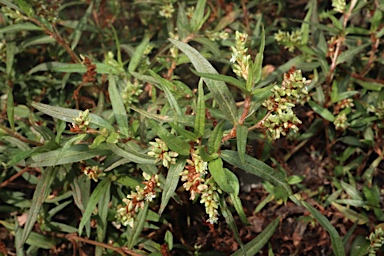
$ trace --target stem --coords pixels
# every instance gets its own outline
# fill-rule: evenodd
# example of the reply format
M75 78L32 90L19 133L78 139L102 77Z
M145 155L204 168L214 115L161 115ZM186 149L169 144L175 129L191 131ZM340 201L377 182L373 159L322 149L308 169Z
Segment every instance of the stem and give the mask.
M18 172L7 180L5 181L0 184L0 188L4 187L6 186L20 176L25 172L29 170L30 169L29 167L25 167L25 168Z
M18 133L0 124L0 130L1 130L5 131L8 135L28 144L38 146L43 146L44 144L42 143L30 140L24 137Z

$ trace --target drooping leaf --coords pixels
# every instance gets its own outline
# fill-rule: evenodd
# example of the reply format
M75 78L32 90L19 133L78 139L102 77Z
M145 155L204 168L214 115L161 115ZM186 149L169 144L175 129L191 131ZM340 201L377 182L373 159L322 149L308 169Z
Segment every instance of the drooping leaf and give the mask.
M341 239L339 235L336 230L326 217L313 207L305 201L301 201L302 205L309 210L309 211L315 218L320 224L322 226L327 230L330 235L332 244L333 250L336 256L345 256L345 252L343 244Z

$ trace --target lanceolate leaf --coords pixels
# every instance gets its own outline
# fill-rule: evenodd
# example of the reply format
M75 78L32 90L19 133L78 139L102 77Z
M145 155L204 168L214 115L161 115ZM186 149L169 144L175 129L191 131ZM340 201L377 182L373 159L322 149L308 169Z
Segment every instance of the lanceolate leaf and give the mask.
M192 72L197 75L201 77L225 82L233 85L244 92L245 93L249 93L246 89L244 83L233 77L220 74L205 73L194 71L196 70L191 69Z
M244 162L241 161L238 155L238 152L229 150L222 150L221 153L221 158L225 161L237 167L242 169L247 172L253 174L262 178L272 183L277 186L279 186L285 189L288 195L292 194L291 188L281 173L275 170L266 164L248 155L244 154Z
M220 122L214 129L208 141L208 153L210 154L217 153L220 147L223 135L223 131L222 128L224 124L224 122Z
M94 190L87 204L80 223L78 231L79 235L81 235L83 228L88 221L89 221L92 214L97 204L107 189L108 191L109 189L111 184L111 180L109 179L105 179L99 182L99 183Z
M239 234L235 221L231 212L228 208L224 199L222 198L221 197L220 204L221 212L224 217L226 221L226 222L232 231L234 235L236 240L239 244L241 248L242 249L240 249L244 256L247 256L244 245L241 240Z
M166 144L171 150L176 152L181 155L189 155L190 153L190 146L189 144L178 137L172 134L166 129L152 122L151 125L154 129L158 135Z
M233 189L228 182L227 176L223 168L223 163L221 159L220 158L216 158L218 159L213 160L208 163L208 169L215 181L219 186L222 190L228 193L233 193L234 191Z
M236 124L238 116L237 109L235 102L232 95L224 82L212 80L213 79L204 78L205 83L212 94L224 115L225 115L232 124ZM196 50L187 44L173 39L169 39L173 44L186 54L193 64L195 69L199 72L206 73L217 74L217 72L211 64Z
M309 105L311 106L313 110L325 119L331 122L333 122L335 119L334 115L327 109L319 105L313 101L308 101Z
M176 162L176 163L171 165L168 171L163 190L162 194L161 203L159 211L159 214L161 214L165 208L169 201L172 196L173 196L177 186L180 178L180 174L183 170L186 163L186 158L184 157L179 157Z
M241 162L244 162L244 157L246 149L247 139L248 133L248 129L247 127L242 125L238 125L236 128L237 147L238 152Z
M41 207L43 203L49 194L50 192L50 187L59 170L63 171L61 166L54 168L47 168L42 172L42 176L38 183L32 199L31 207L29 211L27 222L26 222L22 237L20 243L21 247L26 241L35 223Z
M142 164L154 164L155 160L155 159L143 153L137 151L131 148L127 147L123 149L118 146L115 144L111 143L107 143L108 147L111 151L117 155L122 157L135 163Z
M128 119L124 104L122 100L121 93L118 91L114 77L114 76L110 71L108 78L109 82L108 91L109 92L112 106L114 115L115 115L116 121L119 127L120 132L126 137L130 136L129 135L128 126Z
M195 128L195 134L201 136L205 135L204 134L205 124L205 107L204 92L202 84L202 80L200 80L198 88L198 97L196 105L196 109Z
M328 219L317 210L305 201L301 201L302 205L309 210L309 211L315 218L320 224L322 226L327 230L331 237L331 239L333 250L336 256L344 256L345 252L343 244L341 239L338 233L331 223L330 223Z
M143 209L140 210L137 216L137 221L134 222L134 224L133 228L128 231L130 231L128 237L128 248L131 249L135 246L140 235L143 229L148 212L149 203L147 202L146 202Z
M96 156L109 154L110 152L109 150L101 149L89 149L87 145L73 145L63 152L61 148L48 152L39 154L31 157L34 162L26 164L32 167L36 167L51 166L60 165L77 162L95 157Z
M279 224L280 218L277 218L273 221L265 228L263 230L259 235L244 246L245 247L246 255L256 255L260 250L268 241L274 233ZM243 255L243 252L240 248L239 250L232 254L231 256L238 256Z
M74 118L76 118L79 116L80 110L71 109L53 106L48 105L41 103L36 102L32 102L31 105L35 108L44 113L51 116L67 122L72 123ZM101 128L105 128L110 131L114 131L114 129L106 120L102 118L97 115L90 113L89 115L91 119L90 118L90 123L95 125Z
M149 41L150 38L149 38L148 34L146 34L143 39L139 46L136 48L134 53L132 57L128 66L128 70L129 72L133 72L137 67L141 61L143 57L145 51L148 45Z
M196 134L185 129L181 127L176 124L172 123L169 123L169 124L177 133L178 134L186 139L188 139L190 141L197 141L200 136L196 135Z

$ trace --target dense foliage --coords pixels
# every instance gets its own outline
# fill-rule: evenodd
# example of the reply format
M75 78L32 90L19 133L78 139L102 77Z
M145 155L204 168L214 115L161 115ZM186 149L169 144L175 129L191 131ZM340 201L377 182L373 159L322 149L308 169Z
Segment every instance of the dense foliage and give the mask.
M384 117L383 20L384 2L376 0L289 1L159 0L142 1L84 0L75 1L55 0L0 0L0 73L1 112L0 133L0 225L0 254L33 255L62 255L81 253L88 255L194 255L327 255L378 255L384 242L383 220L384 161L383 121Z

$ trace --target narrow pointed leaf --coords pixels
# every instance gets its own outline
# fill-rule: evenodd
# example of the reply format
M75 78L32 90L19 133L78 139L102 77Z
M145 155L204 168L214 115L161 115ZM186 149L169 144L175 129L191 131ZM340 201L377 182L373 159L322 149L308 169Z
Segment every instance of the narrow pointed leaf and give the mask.
M205 73L194 71L196 70L191 69L191 71L195 74L200 77L212 79L213 80L222 81L230 84L233 85L244 92L244 93L248 93L248 92L245 87L245 84L237 79L233 77L220 74Z
M150 39L148 34L145 34L145 35L142 41L138 47L136 48L134 53L132 56L128 66L128 70L129 72L133 72L138 66L143 58L144 52L146 49L148 45Z
M131 249L135 246L142 231L144 227L145 222L147 217L149 204L150 203L146 202L143 209L140 210L137 216L137 222L136 220L133 227L130 231L130 235L128 237L128 248Z
M58 172L62 167L57 167L55 168L47 168L42 172L42 176L38 183L32 199L31 207L28 214L28 218L25 225L22 237L20 242L20 246L24 245L36 221L41 207L43 203L49 194L50 192L50 187L52 183Z
M106 235L106 234L108 222L107 218L108 216L109 205L111 193L110 188L110 184L112 183L109 183L109 184L102 195L98 203L98 217L100 217L96 220L98 221L96 230L97 236L97 241L103 243ZM97 246L96 249L95 256L99 256L103 255L103 252L102 248Z
M200 80L198 87L198 96L196 109L195 128L195 134L201 136L205 135L204 134L205 124L205 107L204 92L202 82L202 80Z
M153 164L155 163L155 159L145 154L128 147L122 148L112 143L107 143L108 148L115 154L135 163L142 164Z
M330 223L328 219L317 210L305 201L301 201L302 205L309 210L309 211L313 216L319 222L321 226L327 230L330 235L332 244L333 250L336 256L345 256L345 252L344 248L343 243L338 233L331 223Z
M241 248L240 250L243 254L245 256L247 255L245 249L244 245L241 240L239 234L235 221L231 212L228 208L224 199L222 198L221 197L220 204L221 212L224 217L226 221L226 222L232 231L236 240L239 244Z
M236 104L234 99L228 88L224 82L212 80L213 79L204 78L205 83L212 94L224 115L225 115L232 124L236 124L238 116ZM186 54L191 61L197 71L204 73L208 73L217 74L217 71L215 69L198 51L187 44L173 39L169 39L173 44Z
M372 44L369 41L368 43L355 47L346 51L344 51L339 55L337 59L336 64L337 65L344 62L349 61L361 51L368 46Z
M159 211L159 214L162 214L170 199L174 194L178 184L180 178L180 174L183 170L186 163L186 159L185 157L181 158L179 157L176 162L176 163L171 165L167 173L167 175L164 186L162 194L161 203Z
M244 162L244 157L246 149L248 132L248 128L247 127L242 125L238 125L236 128L237 149L241 162Z
M171 150L176 152L181 155L189 155L190 153L190 146L189 144L178 137L172 134L166 129L152 122L152 124L151 125L157 134L166 144Z
M196 142L199 138L201 136L196 135L196 134L185 129L181 127L176 124L172 123L168 123L177 133L179 135L190 141L194 141Z
M208 143L208 153L210 154L217 153L221 145L222 138L223 136L223 132L222 127L223 129L224 122L219 122L221 123L217 124L209 138Z
M254 68L252 72L254 73L254 77L253 75L254 81L252 86L260 81L261 77L262 71L263 55L265 46L265 34L264 27L262 27L261 39L261 43L259 48L259 52L257 54L253 67Z
M93 2L91 2L85 13L84 13L82 17L79 21L72 35L71 36L73 39L71 46L71 48L73 51L76 47L79 41L83 31L85 28L89 17L92 13L93 7Z
M112 180L107 179L103 179L105 180L100 181L92 193L92 194L87 204L80 223L79 225L78 232L80 236L85 225L90 219L93 212L97 204L100 200L105 192L105 191L110 189L111 181Z
M250 225L247 219L240 199L238 195L239 195L240 188L239 181L236 175L228 169L224 168L228 181L229 185L233 188L234 192L230 194L231 199L234 207L239 216L241 221L246 225Z
M246 255L256 255L264 246L269 240L274 233L279 224L280 220L279 216L278 218L277 218L273 221L265 228L263 230L258 236L249 242L243 247L245 247ZM238 256L243 255L243 252L240 248L239 250L232 254L231 256Z
M208 168L210 173L216 182L222 190L228 193L233 193L234 191L233 189L228 182L227 176L225 172L223 167L223 163L221 159L220 158L216 158L218 159L213 160L208 163Z
M284 176L279 172L275 170L266 164L246 154L244 156L244 162L241 161L238 155L238 152L229 150L222 150L221 153L221 158L225 161L237 167L242 169L247 172L253 174L262 178L268 181L277 186L284 188L288 195L292 195L292 191Z
M118 91L114 77L114 75L110 72L108 77L109 83L108 90L110 97L114 115L115 115L116 121L119 127L120 132L126 137L129 137L128 123L128 119L126 111L124 104L122 100L121 93Z
M156 74L156 73L150 70L149 72L153 78L154 77L156 79L157 83L161 85L161 89L165 92L166 96L167 99L170 105L174 110L177 114L179 116L183 115L176 99L170 89L172 87L176 87L172 83Z
M14 131L15 130L14 115L14 103L13 92L11 88L9 87L8 86L7 93L7 113L8 121L12 130Z
M41 103L35 102L31 102L32 108L33 107L46 114L64 121L67 122L72 123L74 118L76 118L79 116L80 110L71 109L53 106L48 105ZM114 131L114 128L104 119L97 115L91 113L89 114L90 118L90 124L96 125L97 126L101 128L105 128L110 131Z
M96 156L109 154L110 152L109 150L101 149L89 149L87 145L79 144L77 145L73 145L63 152L61 148L56 150L35 155L31 158L33 162L28 164L32 167L39 167L60 165L77 162L95 157Z
M325 119L331 122L333 122L335 120L335 116L327 109L319 105L313 101L308 101L309 105L311 106L313 110Z

